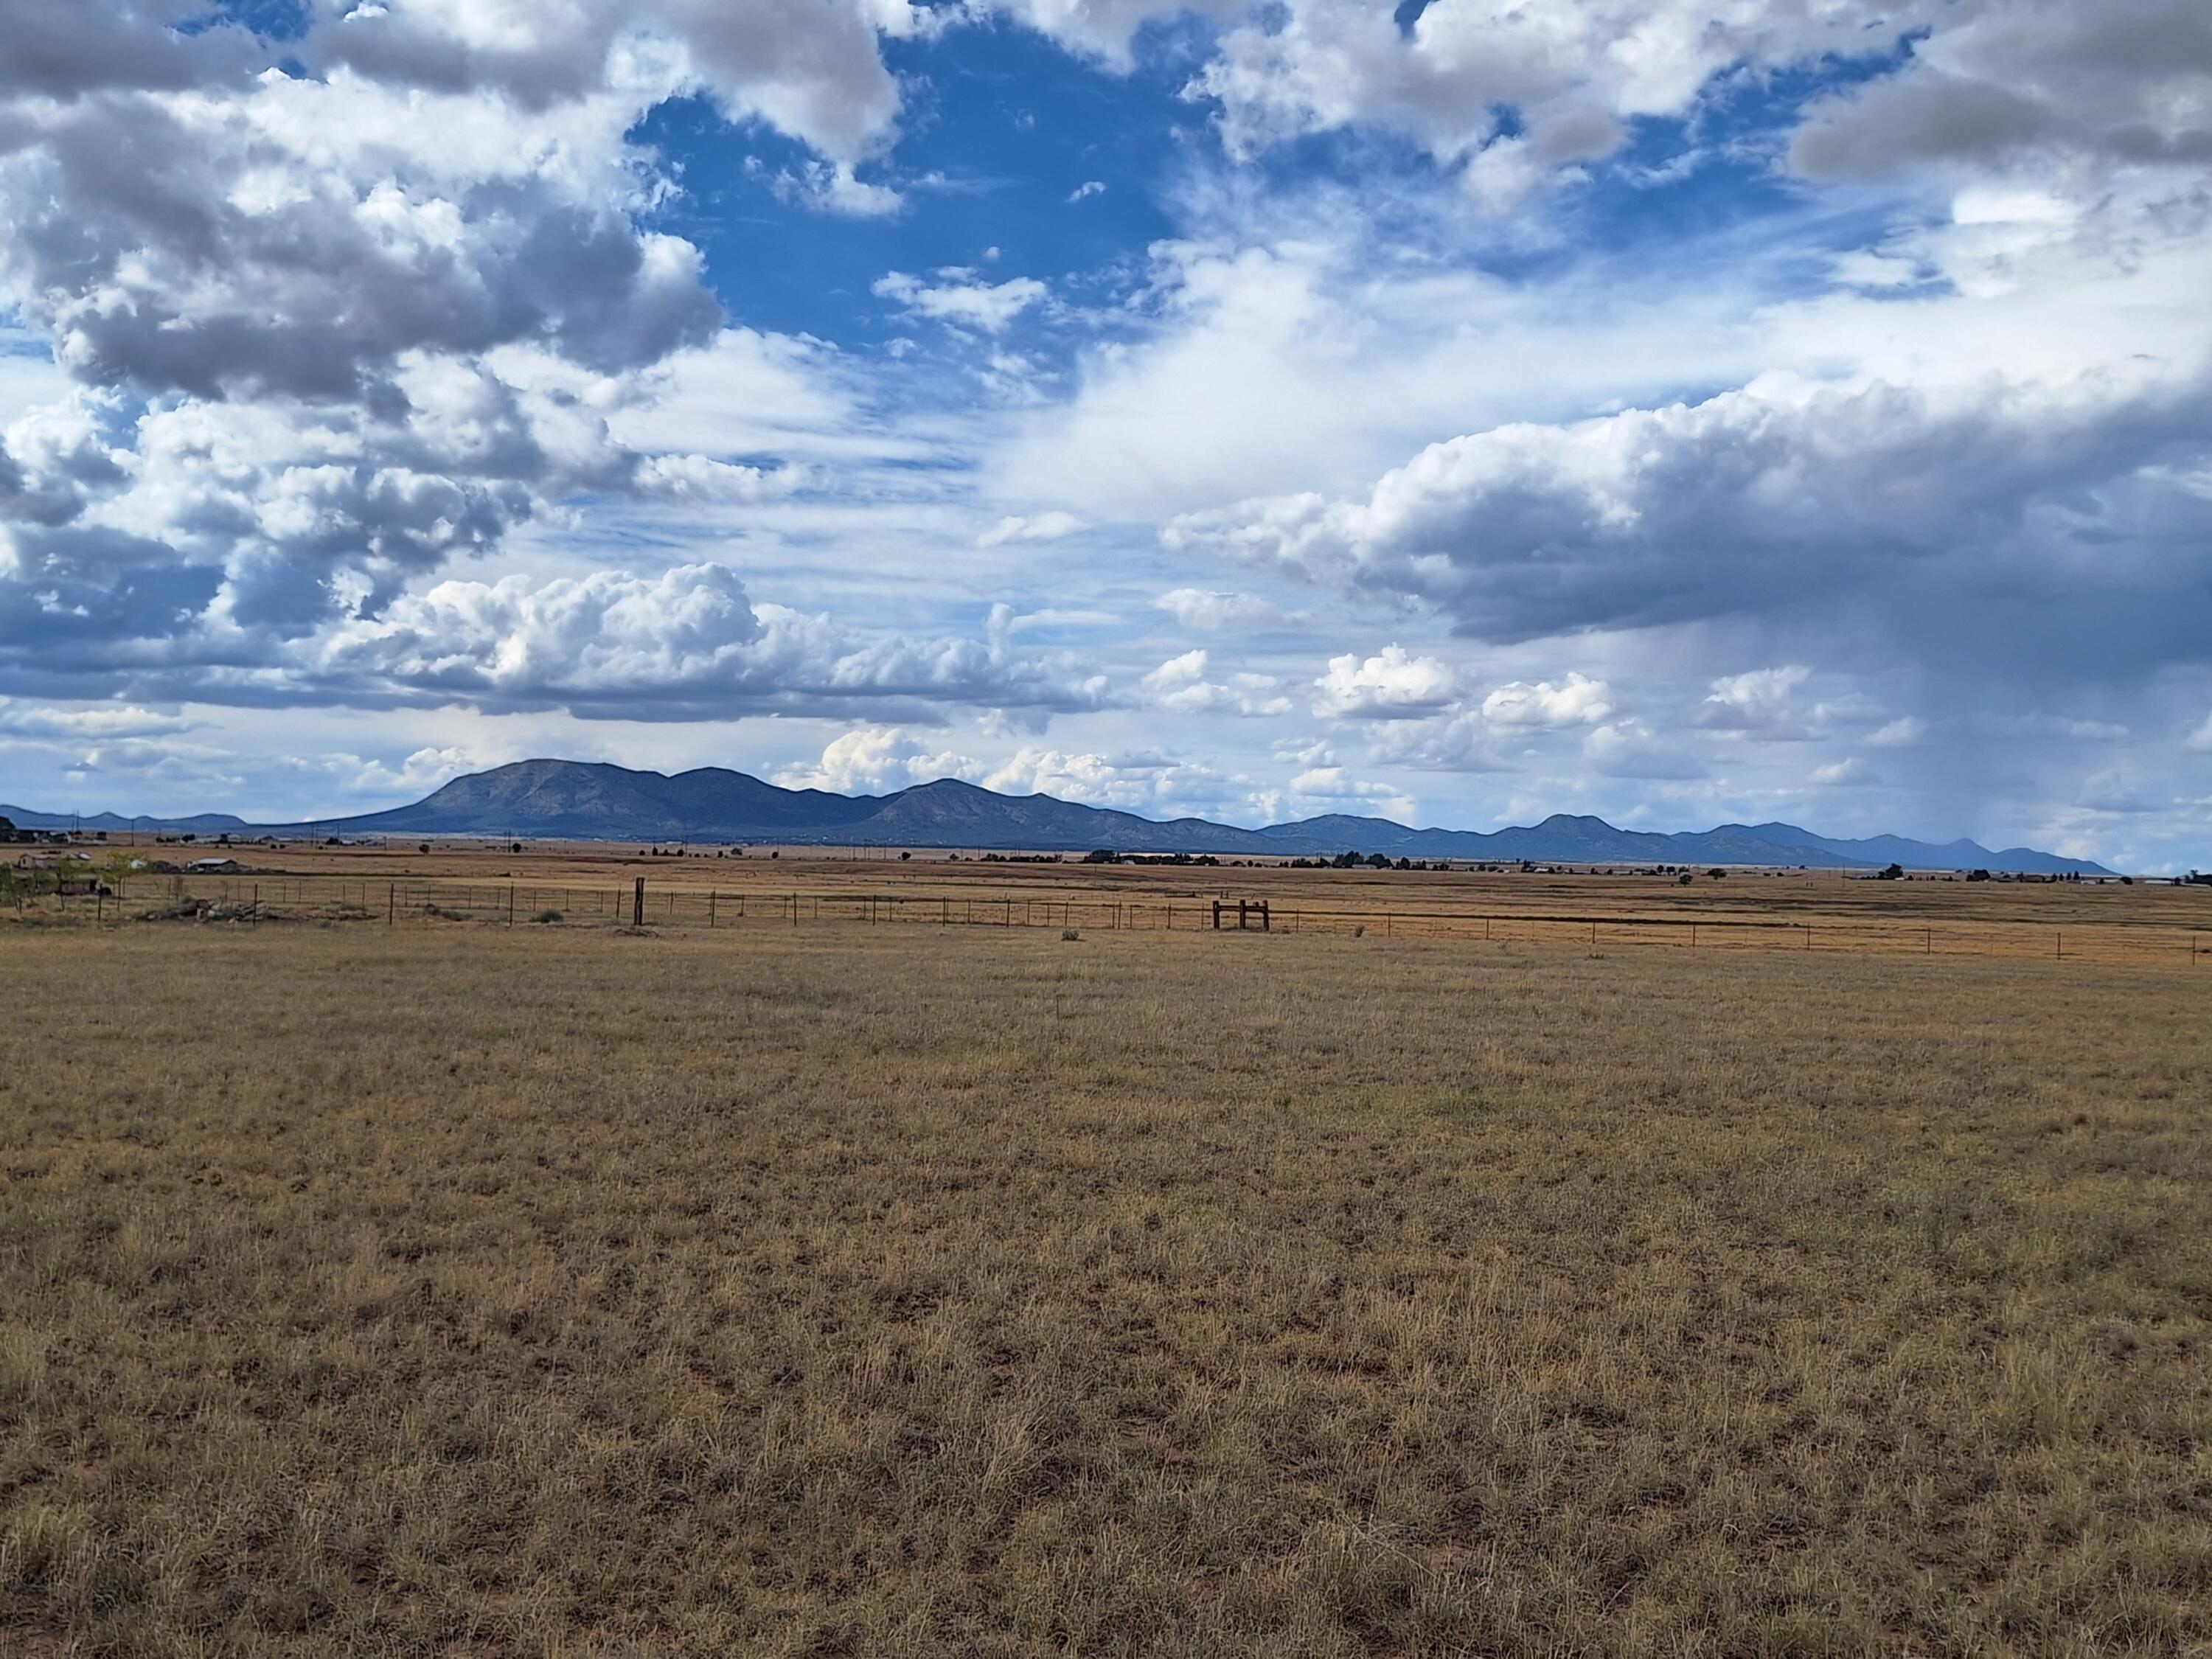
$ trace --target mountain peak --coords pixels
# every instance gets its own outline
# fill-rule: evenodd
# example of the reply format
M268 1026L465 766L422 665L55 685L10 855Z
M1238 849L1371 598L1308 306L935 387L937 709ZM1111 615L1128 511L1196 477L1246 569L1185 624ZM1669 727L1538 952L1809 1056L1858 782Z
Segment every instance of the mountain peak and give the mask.
M1340 813L1252 830L1191 817L1167 823L1036 793L1009 796L962 780L944 777L878 797L784 788L739 770L708 766L671 775L605 763L532 758L455 779L413 805L313 824L322 833L424 835L927 847L1036 851L1191 852L1233 856L1332 856L1344 852L1469 862L1666 863L1878 869L1892 862L1932 869L1980 867L2015 872L2110 874L2097 865L2020 848L1993 854L1968 841L1938 846L1890 836L1839 841L1782 823L1671 834L1621 830L1593 815L1558 813L1534 825L1486 832L1412 828L1382 818ZM0 812L26 828L69 827L72 817L0 805ZM219 826L234 833L267 827L301 833L311 825L250 826L225 817ZM103 814L87 827L125 828L133 821ZM199 830L217 819L174 820L174 827Z

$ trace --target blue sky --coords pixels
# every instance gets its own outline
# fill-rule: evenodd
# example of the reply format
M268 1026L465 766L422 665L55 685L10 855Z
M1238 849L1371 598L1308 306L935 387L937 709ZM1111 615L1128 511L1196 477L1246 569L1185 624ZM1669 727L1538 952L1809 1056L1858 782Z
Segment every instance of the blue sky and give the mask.
M2212 246L2212 24L2190 0L1438 0L1417 13L1340 1L1049 0L0 0L0 798L43 808L329 816L410 799L458 773L534 754L743 769L787 782L877 792L938 776L1243 823L1340 810L1478 829L1569 810L1669 830L1737 818L2040 845L2150 871L2212 865L2212 438L2206 424Z

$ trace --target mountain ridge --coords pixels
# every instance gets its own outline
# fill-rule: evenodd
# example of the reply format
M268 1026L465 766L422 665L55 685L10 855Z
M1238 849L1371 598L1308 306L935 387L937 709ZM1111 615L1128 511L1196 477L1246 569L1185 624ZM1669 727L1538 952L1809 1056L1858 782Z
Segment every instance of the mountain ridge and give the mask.
M729 768L700 768L673 775L550 758L519 762L453 780L418 802L378 812L259 826L225 813L170 819L44 813L0 804L0 814L26 829L148 830L200 834L301 833L474 836L586 840L703 841L1063 852L1183 853L1251 856L1328 856L1344 853L1479 862L1737 865L1878 869L1893 862L1917 869L1986 869L2009 873L2110 875L2102 866L2024 848L1990 850L1966 838L1940 845L1893 836L1837 839L1780 822L1669 833L1623 830L1592 815L1555 814L1538 823L1487 832L1406 826L1387 819L1339 814L1249 830L1191 817L1165 822L1039 794L1007 796L960 780L939 779L876 797L782 787Z

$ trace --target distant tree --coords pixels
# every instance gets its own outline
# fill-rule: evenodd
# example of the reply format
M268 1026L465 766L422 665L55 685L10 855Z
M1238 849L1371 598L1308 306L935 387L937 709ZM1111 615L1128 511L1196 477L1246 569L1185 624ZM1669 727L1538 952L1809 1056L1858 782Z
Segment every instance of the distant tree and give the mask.
M1893 862L1881 872L1877 878L1887 881L1901 880L1905 873L1901 865Z
M1716 867L1708 870L1707 873L1709 879L1720 879L1725 878L1727 872L1723 869Z
M1369 854L1365 862L1370 868L1386 870L1391 868L1391 861L1388 856L1379 853Z

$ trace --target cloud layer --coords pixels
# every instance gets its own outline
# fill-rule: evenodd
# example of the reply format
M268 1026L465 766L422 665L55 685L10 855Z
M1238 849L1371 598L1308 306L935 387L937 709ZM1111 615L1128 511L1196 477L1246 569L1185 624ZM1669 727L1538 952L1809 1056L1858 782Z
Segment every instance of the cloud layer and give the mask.
M1475 825L1574 808L1650 823L1813 815L1826 828L2032 841L2144 866L2202 863L2212 750L2212 23L2191 0L1440 0L1394 9L1357 0L307 0L296 8L182 0L0 0L0 757L53 792L168 791L167 804L354 802L490 760L546 750L750 764L847 788L949 775L1160 811L1382 811Z

